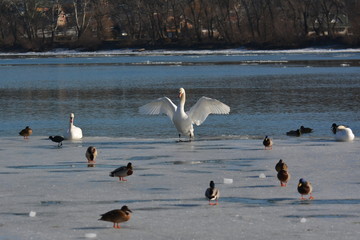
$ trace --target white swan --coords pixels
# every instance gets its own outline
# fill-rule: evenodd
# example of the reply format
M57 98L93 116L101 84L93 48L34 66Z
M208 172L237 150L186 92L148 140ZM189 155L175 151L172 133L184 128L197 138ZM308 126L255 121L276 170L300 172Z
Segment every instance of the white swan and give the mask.
M194 134L193 124L200 125L204 122L209 114L228 114L230 111L230 107L221 102L217 100L206 97L201 97L193 107L192 106L188 112L184 112L184 107L186 99L186 94L184 88L179 88L179 95L180 101L177 107L168 97L163 97L149 103L139 108L139 112L143 114L165 114L171 119L177 130L179 134L179 138L183 134L192 138Z
M350 128L346 127L342 125L338 126L337 125L335 136L335 140L340 141L353 141L355 137L355 136Z
M66 140L74 140L81 139L83 136L81 128L77 127L73 124L74 120L74 113L71 113L70 116L70 120L69 127L64 135Z

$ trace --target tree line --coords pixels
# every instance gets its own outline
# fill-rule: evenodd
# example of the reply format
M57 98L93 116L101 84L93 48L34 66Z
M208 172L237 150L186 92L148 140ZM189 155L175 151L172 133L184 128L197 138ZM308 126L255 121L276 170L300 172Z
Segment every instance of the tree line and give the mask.
M57 47L96 49L107 47L118 48L124 47L147 48L167 47L173 48L247 46L270 48L285 48L333 42L354 46L358 46L360 42L360 4L358 0L0 0L0 48L4 50L18 49L27 50L46 50Z

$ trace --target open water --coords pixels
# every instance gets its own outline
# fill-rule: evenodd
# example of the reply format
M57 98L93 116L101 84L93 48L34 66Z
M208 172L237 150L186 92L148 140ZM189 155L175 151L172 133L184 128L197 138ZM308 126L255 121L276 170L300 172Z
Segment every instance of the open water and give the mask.
M156 116L142 115L137 112L139 107L157 98L167 96L177 104L178 88L183 87L187 90L187 102L185 108L189 109L201 96L205 96L218 99L231 107L230 115L210 115L202 125L195 128L195 137L200 138L233 138L261 138L266 135L279 138L286 137L285 132L299 128L302 125L313 128L314 132L307 136L325 138L331 137L330 126L334 122L351 126L355 135L360 135L360 50L356 49L341 50L321 49L307 49L287 51L252 51L237 49L222 51L147 51L143 52L115 51L90 53L62 51L48 53L8 54L0 54L0 136L16 136L20 130L29 125L37 136L62 135L68 125L68 114L75 112L75 125L81 127L85 136L177 138L178 134L171 122L166 116Z

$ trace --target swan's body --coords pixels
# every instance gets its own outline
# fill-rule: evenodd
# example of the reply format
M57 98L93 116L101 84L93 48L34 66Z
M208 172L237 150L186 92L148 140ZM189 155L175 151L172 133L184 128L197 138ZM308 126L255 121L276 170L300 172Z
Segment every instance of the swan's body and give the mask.
M335 140L338 141L350 141L354 140L355 136L350 128L343 125L336 125L335 122L332 126L332 130L335 135Z
M208 188L207 189L205 193L206 198L209 200L209 205L216 205L218 204L218 200L220 196L220 192L215 186L214 182L212 181L210 181L210 187ZM216 201L215 203L211 203L211 201Z
M179 94L180 101L177 107L168 97L162 97L139 108L139 112L143 114L165 114L171 119L177 130L180 136L182 135L189 136L191 139L194 135L193 124L200 125L204 122L209 114L228 114L230 111L230 107L221 102L217 100L206 97L201 97L193 107L187 112L185 112L184 108L186 100L186 94L184 89L180 87Z
M83 136L81 128L75 126L74 123L74 113L72 113L71 112L70 117L69 127L65 134L65 139L70 140L75 140L82 139Z

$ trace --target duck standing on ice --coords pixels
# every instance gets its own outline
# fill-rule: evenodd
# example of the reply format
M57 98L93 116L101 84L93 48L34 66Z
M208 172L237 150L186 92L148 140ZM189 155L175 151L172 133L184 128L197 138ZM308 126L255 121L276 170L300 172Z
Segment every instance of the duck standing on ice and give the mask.
M177 106L167 97L163 97L153 101L139 108L139 112L143 114L149 114L153 115L158 114L165 114L171 119L177 130L179 134L179 139L183 135L193 139L194 133L193 124L200 125L204 122L209 114L228 114L230 111L230 107L223 103L215 99L209 98L204 96L200 98L194 106L192 106L188 112L185 112L184 108L186 100L186 94L184 88L179 88L179 96L180 100Z
M272 139L267 136L266 136L263 141L263 145L265 146L265 150L270 149L271 151L273 143Z
M30 135L31 135L33 131L32 130L29 126L26 126L26 128L21 130L19 133L19 135L23 136L25 138L23 139L28 139Z
M109 176L112 177L119 177L119 181L128 181L124 178L133 174L133 170L132 163L130 162L126 165L128 166L122 166L116 169L111 172L110 172Z
M125 205L120 209L115 209L105 213L101 215L101 217L99 220L111 222L113 223L113 228L121 229L119 228L121 228L119 224L126 221L130 220L132 211Z
M74 113L71 113L70 116L69 128L67 130L64 136L65 139L68 140L75 140L82 139L83 136L81 128L75 126L74 123Z
M301 200L303 200L307 199L302 196L306 195L310 195L309 200L311 200L315 198L312 195L313 188L311 183L307 181L302 178L299 181L297 189L298 191L301 195Z
M206 189L205 195L206 197L209 201L209 205L218 205L218 201L220 196L220 192L218 188L216 188L214 182L212 181L210 181L210 187ZM215 203L210 202L212 201L215 201Z
M90 163L96 163L97 151L97 149L93 146L89 146L87 149L86 153L85 154L86 158L89 164Z

